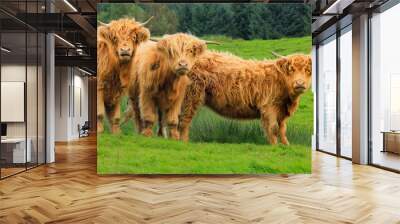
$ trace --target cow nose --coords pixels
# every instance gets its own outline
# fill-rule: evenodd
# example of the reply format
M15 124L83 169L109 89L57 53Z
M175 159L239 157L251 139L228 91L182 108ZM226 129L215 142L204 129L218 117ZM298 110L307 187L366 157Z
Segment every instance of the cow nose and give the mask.
M187 62L183 61L181 61L177 64L181 67L187 67Z
M302 80L296 80L296 85L299 86L304 86L304 83L306 83Z
M130 48L128 47L125 47L121 48L121 51L124 52L129 52L130 50Z

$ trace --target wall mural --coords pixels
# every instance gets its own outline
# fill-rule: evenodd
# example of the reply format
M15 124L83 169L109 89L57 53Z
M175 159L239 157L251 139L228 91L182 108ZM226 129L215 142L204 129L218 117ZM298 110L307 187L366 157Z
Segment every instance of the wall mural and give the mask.
M311 9L306 5L252 4L133 4L102 3L98 5L97 53L98 57L97 127L98 133L98 174L254 174L277 173L311 173L311 138L313 131L313 94L310 89L312 80L311 73Z

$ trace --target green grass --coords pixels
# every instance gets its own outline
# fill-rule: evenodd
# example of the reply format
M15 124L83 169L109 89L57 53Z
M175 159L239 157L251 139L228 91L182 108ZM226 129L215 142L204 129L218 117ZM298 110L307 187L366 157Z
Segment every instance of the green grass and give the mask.
M269 58L272 59L277 58L270 52L272 51L282 55L286 55L296 53L303 53L307 54L311 53L311 37L290 38L286 38L274 40L252 40L250 41L238 39L233 39L223 36L206 36L202 39L216 41L221 43L221 45L208 45L208 48L220 51L229 52L246 59L256 59L260 60Z
M287 134L292 146L268 146L259 120L245 121L240 121L223 118L204 106L193 120L190 135L191 144L157 138L145 138L135 134L134 125L131 121L121 127L122 135L110 135L108 131L104 134L98 136L98 172L103 174L112 173L168 173L172 174L193 173L302 173L309 173L311 168L311 157L310 150L313 125L313 94L309 91L302 96L298 111L289 119ZM247 59L257 59L274 58L271 51L284 55L295 53L309 53L311 49L311 37L293 38L274 40L254 40L250 41L236 40L221 36L207 36L202 39L219 41L223 45L210 45L209 48L221 51L227 51ZM126 97L122 102L122 112L126 110ZM110 130L106 121L106 130Z
M105 133L98 136L98 173L103 174L155 174L189 174L253 174L276 173L311 173L311 155L309 147L297 145L287 146L280 145L276 146L247 144L193 143L187 143L155 137L150 139L136 134L130 135L113 135Z
M245 143L266 144L266 140L264 136L264 133L259 120L242 121L227 119L222 117L205 107L203 107L199 113L194 119L191 126L190 139L195 142L209 142L232 143ZM313 130L313 95L309 90L302 98L298 111L290 119L289 117L287 134L289 141L293 144L297 144L307 146L311 146L311 137Z

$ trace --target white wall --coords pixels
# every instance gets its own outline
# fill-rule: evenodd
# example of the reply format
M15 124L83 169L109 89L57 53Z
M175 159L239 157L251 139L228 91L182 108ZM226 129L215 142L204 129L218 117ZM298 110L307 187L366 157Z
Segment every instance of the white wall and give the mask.
M43 88L44 86L42 68L41 66L31 65L25 66L25 64L19 64L15 63L13 64L3 64L1 67L2 82L22 82L26 83L26 108L25 105L21 108L21 113L26 113L26 121L18 122L7 122L7 137L12 138L25 138L26 135L29 140L30 146L32 153L32 162L36 162L37 157L40 163L44 163L45 144L44 137L45 132L44 127L45 123L44 116L44 94L45 90ZM2 107L1 109L3 112L12 113L12 108ZM2 95L2 98L8 96Z
M56 80L55 87L56 85L55 98L55 124L56 126L55 141L70 141L79 138L78 125L83 125L88 119L88 78L83 76L84 74L75 68L67 67L56 67Z
M1 81L12 81L25 82L26 68L24 63L24 65L14 64L6 64L1 66ZM7 122L7 136L10 137L25 137L25 122ZM28 66L28 72L34 68L32 66ZM2 110L6 110L8 108L1 108Z

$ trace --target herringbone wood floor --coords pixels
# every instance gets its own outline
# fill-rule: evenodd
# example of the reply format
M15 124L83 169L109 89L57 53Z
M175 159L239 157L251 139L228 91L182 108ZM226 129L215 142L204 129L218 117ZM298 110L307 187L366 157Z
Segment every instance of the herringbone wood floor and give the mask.
M10 178L0 181L0 223L173 223L382 223L400 223L400 175L381 170L373 167L353 165L348 161L318 152L313 153L313 175L217 176L96 176L96 145L95 138L91 137L81 141L57 145L57 163L40 167Z

